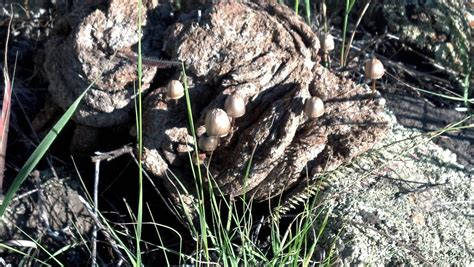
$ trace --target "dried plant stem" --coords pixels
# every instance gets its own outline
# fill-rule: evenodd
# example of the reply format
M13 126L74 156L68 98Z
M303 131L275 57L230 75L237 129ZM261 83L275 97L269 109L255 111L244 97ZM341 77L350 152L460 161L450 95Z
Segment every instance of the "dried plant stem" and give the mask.
M9 125L11 105L12 82L9 76L8 71L8 65L7 61L8 47L11 25L13 17L11 17L8 26L7 38L6 38L4 54L4 66L3 70L4 80L4 92L3 103L1 112L0 131L0 197L3 196L3 183L5 167L5 160L6 154Z
M95 171L94 180L93 197L94 203L93 212L95 216L97 216L98 204L98 188L99 182L100 164L100 160L96 161L95 162ZM92 239L92 251L91 255L92 261L91 266L97 266L96 256L97 254L97 233L98 229L96 225L93 226Z
M132 153L132 148L128 146L121 147L122 148L105 153L96 152L96 156L92 156L92 161L95 165L94 179L93 198L94 203L93 212L94 216L98 218L98 188L99 184L100 164L102 160L109 161L118 157L122 155ZM92 239L91 266L97 266L97 262L96 258L97 254L97 233L98 229L97 225L93 225Z
M344 66L347 66L348 62L348 58L351 45L355 36L356 30L358 27L371 2L370 0L369 2L367 2L362 11L355 25L354 30L353 30L345 51L344 60Z

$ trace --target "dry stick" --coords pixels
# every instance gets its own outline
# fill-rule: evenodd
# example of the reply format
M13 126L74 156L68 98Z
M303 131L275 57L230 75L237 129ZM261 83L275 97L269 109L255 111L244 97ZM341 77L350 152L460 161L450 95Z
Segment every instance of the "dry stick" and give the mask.
M347 61L351 45L355 36L356 30L360 23L365 13L369 6L371 1L367 2L362 11L357 21L354 29L352 33L348 43L347 46L344 57L344 65L345 67L348 63Z
M366 224L363 224L352 219L350 219L349 222L356 225L356 227L361 227L360 230L366 230L368 229L384 237L389 240L393 241L397 244L396 245L404 249L413 255L417 258L422 262L428 263L432 263L426 258L418 251L413 250L409 245L403 243L392 236L376 229L376 228Z
M99 182L100 164L103 159L109 161L127 153L131 153L132 149L128 146L121 147L123 148L104 153L99 152L95 152L96 156L90 157L95 164L94 182L93 195L94 206L93 210L93 214L97 217L98 207L98 188ZM97 232L98 230L97 225L93 225L92 242L92 256L91 254L92 261L91 266L97 266L97 262L96 258L97 254Z
M125 258L118 247L119 247L115 240L114 240L106 230L106 228L101 222L98 217L96 213L94 213L93 209L90 205L83 197L79 195L78 198L80 202L84 205L91 216L95 223L102 232L105 238L110 244L112 248L118 256L120 259L120 261L117 265L121 265L121 263L120 262L126 262Z
M145 65L152 66L156 67L160 69L164 69L174 67L178 67L182 66L180 61L166 60L150 57L146 57L142 56L142 64ZM118 53L135 63L138 61L138 56L136 53L128 51L122 51Z
M397 68L405 72L414 78L416 78L422 84L422 80L418 78L421 77L426 80L427 78L445 85L449 85L450 83L448 80L438 77L432 75L427 73L416 70L417 69L410 68L399 63L400 62L395 62L387 58L381 57L383 56L378 55L378 57L384 59L384 64L385 62L388 66L392 66ZM462 96L455 92L446 88L442 87L440 89L446 92L455 96L463 98L462 97Z
M93 213L97 216L98 198L98 186L99 182L100 164L100 160L96 161L95 162L95 167L94 182L93 197L94 205L93 209ZM91 266L93 267L97 266L96 256L97 254L97 226L95 225L93 226L92 241L92 253L91 258L92 256L92 261Z

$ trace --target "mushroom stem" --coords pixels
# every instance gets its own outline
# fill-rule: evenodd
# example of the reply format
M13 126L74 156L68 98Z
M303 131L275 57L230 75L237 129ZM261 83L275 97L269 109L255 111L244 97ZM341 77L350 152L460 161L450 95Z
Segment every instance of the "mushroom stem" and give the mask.
M329 54L327 52L325 55L326 66L329 70L331 67Z
M213 154L214 151L211 151L209 157L207 161L207 163L206 167L209 168L210 166Z
M376 81L374 78L372 81L372 94L375 95L376 89L375 90Z

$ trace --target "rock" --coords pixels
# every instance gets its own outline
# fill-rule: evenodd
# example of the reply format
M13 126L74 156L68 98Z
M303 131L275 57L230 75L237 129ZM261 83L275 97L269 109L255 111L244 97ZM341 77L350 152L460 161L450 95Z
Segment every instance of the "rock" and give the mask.
M60 24L62 32L52 37L46 45L46 56L44 66L46 75L50 82L49 89L54 101L63 109L67 109L71 104L93 81L95 85L89 90L75 114L74 118L78 123L94 127L109 127L128 122L129 118L129 113L133 107L134 85L137 78L137 70L136 63L127 56L132 54L132 49L138 42L137 26L138 10L134 1L112 0L107 7L100 9L91 7L86 4L78 5L73 12L65 16ZM147 90L156 72L156 67L144 66L143 71L143 90ZM146 9L156 7L156 1L145 1L142 22L147 23ZM146 43L144 40L144 50L147 51Z
M372 150L359 157L349 166L338 168L339 174L328 181L331 185L324 191L319 193L322 200L321 208L330 213L328 222L318 245L328 250L334 244L334 261L341 265L347 266L356 264L369 265L406 265L410 266L427 265L450 265L471 266L474 262L474 238L472 227L473 172L456 163L456 155L435 145L426 134L422 135L419 131L405 128L396 124L390 134ZM315 224L317 232L321 225Z
M338 77L319 64L319 40L308 25L289 8L275 4L233 3L218 3L205 10L202 16L183 16L173 25L168 28L164 50L170 57L184 62L189 84L189 92L198 136L204 134L204 118L207 111L216 108L223 108L226 97L235 93L246 101L246 115L235 120L232 133L222 138L218 149L213 152L209 171L222 193L237 196L247 192L259 201L278 195L299 183L303 183L323 169L333 169L367 150L384 135L387 125L382 114L383 109L372 95L370 89L357 85L349 80ZM144 105L144 162L149 171L162 178L169 169L178 174L181 183L190 184L194 182L190 166L188 153L194 149L193 139L188 130L185 100L181 99L177 102L167 99L164 86L152 92L147 98ZM313 120L307 118L303 111L305 101L313 95L319 97L324 101L326 109L323 117ZM244 173L251 159L250 175L244 179ZM176 191L176 187L170 182L170 191ZM206 175L207 169L203 166L202 173ZM306 173L307 166L310 177Z

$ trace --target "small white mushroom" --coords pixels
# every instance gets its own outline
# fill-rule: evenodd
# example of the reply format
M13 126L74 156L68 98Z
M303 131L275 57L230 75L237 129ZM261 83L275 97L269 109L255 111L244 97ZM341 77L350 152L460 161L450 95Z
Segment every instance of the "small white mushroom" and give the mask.
M365 68L365 74L368 78L373 80L380 79L384 74L384 67L381 61L374 57L366 63Z
M180 98L184 95L184 88L182 84L179 80L172 80L167 84L166 88L167 90L167 94L170 99L176 100Z
M205 119L205 124L206 132L208 136L224 136L230 131L231 127L231 123L227 114L224 110L216 108L211 110L207 112Z
M230 117L234 118L238 118L244 115L246 110L245 105L244 99L241 97L237 95L231 95L227 97L227 98L224 105L225 110Z
M215 150L217 148L218 144L218 137L214 136L209 136L206 134L204 134L199 137L198 144L199 149L206 152L211 152Z
M334 37L331 34L327 33L323 34L320 37L321 50L326 54L335 49Z
M305 114L310 118L316 118L322 116L324 113L324 104L322 100L320 98L316 97L312 97L308 99L307 98L304 109Z
M372 93L375 94L376 90L375 86L376 82L375 81L383 76L385 71L383 65L381 61L374 57L366 63L365 68L365 76L372 80Z

